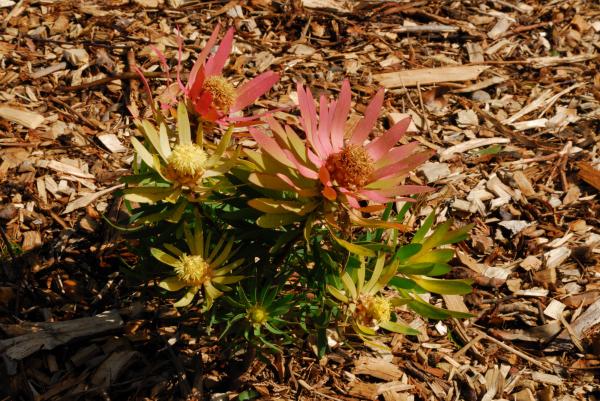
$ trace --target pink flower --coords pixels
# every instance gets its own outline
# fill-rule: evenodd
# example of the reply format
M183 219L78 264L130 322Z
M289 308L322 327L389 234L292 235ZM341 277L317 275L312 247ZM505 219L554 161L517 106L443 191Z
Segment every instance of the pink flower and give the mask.
M266 119L273 133L272 137L257 129L250 131L261 152L257 163L257 154L249 153L249 157L260 167L250 178L253 183L266 188L292 191L302 196L311 196L320 194L329 201L341 201L356 209L360 208L359 200L365 200L380 204L398 200L410 200L409 195L431 191L429 187L403 184L407 174L432 156L430 151L417 151L418 143L414 142L396 147L399 140L404 136L410 122L409 118L400 121L379 137L369 141L369 134L374 128L383 105L384 90L380 89L370 102L363 117L346 138L345 131L346 123L351 107L351 92L349 82L345 80L338 100L330 100L321 95L318 114L311 92L298 83L297 91L301 116L300 120L306 139L304 144L289 126L282 126L272 118Z
M269 90L279 80L279 75L272 71L267 71L238 87L234 87L230 80L223 76L223 69L232 49L234 29L230 28L226 33L214 55L209 55L211 49L215 46L221 25L217 25L208 40L205 47L199 55L190 73L187 84L183 85L178 77L180 87L196 112L205 120L213 122L224 123L231 121L246 121L253 118L230 117L232 115L244 109Z

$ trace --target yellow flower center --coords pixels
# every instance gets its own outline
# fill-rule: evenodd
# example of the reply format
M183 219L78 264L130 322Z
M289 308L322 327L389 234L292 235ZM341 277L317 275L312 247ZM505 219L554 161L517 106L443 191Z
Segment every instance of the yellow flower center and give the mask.
M196 183L198 179L202 176L205 170L207 159L207 154L200 146L193 144L180 144L175 146L167 161L167 174L168 178L179 182L185 185L192 185Z
M225 78L221 76L211 76L206 78L203 84L203 89L211 95L213 105L218 109L224 112L228 112L235 100L236 96L236 92L234 86Z
M356 190L360 189L369 183L374 170L373 161L367 152L362 146L352 145L347 145L340 152L330 155L326 162L326 166L333 180L340 186L345 187L351 190Z
M390 321L392 307L389 301L383 297L379 296L372 296L363 296L359 299L356 307L355 318L358 322L366 326L371 327L376 326L382 323Z
M209 277L209 264L200 256L183 254L179 259L177 264L174 268L178 278L188 286L198 286L204 284Z
M260 325L264 324L267 320L268 318L268 314L266 310L262 307L260 306L252 306L248 311L248 318L253 324Z

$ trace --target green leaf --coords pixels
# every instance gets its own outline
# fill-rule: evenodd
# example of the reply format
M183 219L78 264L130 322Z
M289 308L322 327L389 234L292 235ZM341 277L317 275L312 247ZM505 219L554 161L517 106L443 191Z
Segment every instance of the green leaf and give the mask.
M400 261L404 261L408 259L412 256L416 254L422 249L422 245L418 243L412 243L403 246L398 250L394 256L394 258L398 258Z
M470 281L466 280L435 279L416 276L411 276L411 279L422 288L433 293L451 295L462 295L470 293L472 290Z
M353 321L353 327L355 331L359 334L365 335L368 336L374 336L376 335L376 331L355 321Z
M348 272L344 272L341 276L340 278L342 281L345 287L349 293L351 298L353 299L357 299L358 297L357 289L355 284Z
M379 324L380 327L386 330L401 334L410 335L417 335L422 334L417 330L412 328L407 325L397 322L387 321L389 322L384 322Z
M351 212L349 215L351 222L359 226L367 228L375 228L392 229L396 229L404 232L408 230L407 226L398 222L392 221L385 221L377 219L368 219L358 216Z
M449 220L441 224L436 227L431 235L426 238L423 242L423 250L426 250L434 248L443 244L446 236L451 226L452 222Z
M364 247L356 244L351 243L336 236L331 232L332 236L337 243L350 252L360 256L371 257L376 256L376 253L370 249Z
M443 244L450 244L459 242L465 240L468 236L469 231L473 228L474 224L470 224L448 233L447 233L443 240Z
M151 253L155 258L163 263L173 267L177 267L179 264L179 260L176 258L172 256L157 248L151 248Z
M276 335L284 335L287 334L283 331L276 328L267 322L265 322L264 325L265 328L270 332Z
M499 153L502 151L502 146L498 144L495 144L479 151L475 152L475 154L480 156L487 155L491 155Z
M412 243L422 243L425 236L433 224L434 222L435 217L435 213L432 212L426 219L423 223L423 224L415 234L411 242Z
M172 195L172 194L177 191L170 187L138 187L134 188L127 188L123 190L124 198L130 201L140 203L155 203L165 199Z
M434 267L434 263L410 263L412 264L400 265L397 272L404 274L421 275L428 275L432 271Z
M260 395L260 394L254 390L245 390L238 395L238 400L241 401L247 401L255 399L261 396Z
M146 165L151 168L153 167L153 156L135 137L131 137L131 142L137 154Z
M434 249L432 250L424 250L413 256L409 258L408 263L433 263L445 263L449 261L453 258L454 253L454 249Z
M341 291L331 285L327 285L327 289L333 297L334 297L338 300L343 303L347 303L349 302L349 298Z
M248 201L248 205L258 210L268 214L283 214L294 213L302 216L312 211L318 206L317 202L304 203L297 201L289 201L266 198L256 198Z
M465 312L453 311L441 308L436 307L424 301L420 297L415 297L415 299L407 304L409 308L424 317L438 320L442 320L450 317L461 318L466 318L473 317L473 315Z
M177 116L177 128L179 140L179 144L185 145L186 144L192 144L191 136L191 132L188 114L187 109L184 102L182 101L178 103Z
M376 292L374 290L382 274L385 263L385 254L380 253L378 257L372 274L369 280L364 288L364 294L372 294Z
M437 263L433 265L433 269L427 273L427 276L440 276L446 274L452 270L452 267L447 264L443 263Z
M294 222L298 221L299 216L297 214L289 213L283 214L266 214L259 217L256 222L259 227L266 228L276 228L294 223Z
M185 283L181 281L178 277L169 277L159 282L159 287L172 292L177 291L185 287Z
M394 277L389 281L389 285L398 289L414 290L418 288L418 286L414 281L404 277Z
M184 296L179 300L175 303L172 305L175 307L183 307L187 306L191 303L195 296L199 288L195 287L190 287Z

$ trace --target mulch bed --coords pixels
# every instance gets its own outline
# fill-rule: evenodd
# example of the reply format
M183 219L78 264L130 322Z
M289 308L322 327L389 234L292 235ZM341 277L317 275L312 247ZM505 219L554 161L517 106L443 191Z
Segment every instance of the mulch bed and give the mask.
M253 395L266 399L393 400L600 400L600 231L598 193L600 189L600 5L595 1L388 1L297 0L205 1L185 0L21 1L0 0L0 225L1 231L0 314L3 400L143 400L198 399L224 400ZM151 45L164 52L171 67L177 64L177 26L184 39L183 63L188 69L216 23L236 27L237 39L228 71L238 81L269 69L283 74L268 99L257 103L255 112L294 102L295 81L305 81L315 93L337 94L344 76L351 80L359 114L380 85L387 86L384 126L410 115L414 122L410 136L438 153L410 179L437 189L405 219L413 228L435 208L440 216L476 223L471 238L460 246L453 276L475 280L473 294L430 298L432 304L473 313L475 318L437 322L406 315L423 333L418 339L397 335L385 339L392 352L338 345L323 360L316 359L311 338L302 339L282 355L250 363L241 356L224 354L214 339L196 336L201 319L195 310L176 310L129 272L136 259L127 249L127 240L101 217L117 222L123 210L121 200L112 196L134 157L128 138L135 133L131 113L149 114L142 84L132 71L136 64L146 71L156 94L167 81Z

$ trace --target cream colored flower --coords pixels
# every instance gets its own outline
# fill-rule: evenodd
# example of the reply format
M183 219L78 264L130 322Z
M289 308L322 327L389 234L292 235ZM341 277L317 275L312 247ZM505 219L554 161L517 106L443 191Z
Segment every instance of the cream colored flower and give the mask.
M131 138L132 144L139 158L151 169L158 173L160 182L147 183L143 185L131 186L124 190L124 197L129 200L140 203L155 203L159 201L176 202L182 194L192 201L201 199L217 186L215 182L217 177L221 177L238 162L239 150L228 148L231 141L232 130L228 130L210 153L201 143L201 137L198 143L192 142L190 123L185 105L180 102L177 113L177 134L178 142L172 146L168 127L164 121L159 124L158 129L147 120L138 122L138 128L144 135L150 147L145 146L135 138Z
M173 268L175 275L160 281L159 286L169 291L178 291L187 287L187 292L174 306L179 307L186 306L191 303L197 293L202 290L205 305L205 309L210 309L215 298L221 296L224 292L232 289L227 286L240 280L245 276L229 274L243 263L243 259L229 261L233 254L233 238L228 239L224 236L215 244L210 243L210 235L205 238L202 229L198 228L192 233L186 228L186 240L190 253L186 253L171 245L164 245L174 256L156 248L151 249L152 256Z

